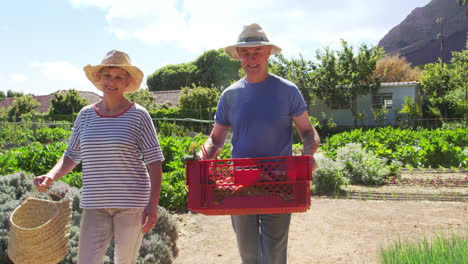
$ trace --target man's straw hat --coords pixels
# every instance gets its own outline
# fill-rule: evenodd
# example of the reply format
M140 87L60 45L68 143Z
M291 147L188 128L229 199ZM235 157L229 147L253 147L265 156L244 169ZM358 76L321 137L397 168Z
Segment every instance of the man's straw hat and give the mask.
M281 48L271 43L268 39L265 33L261 27L257 24L250 24L252 25L244 26L243 30L239 36L236 44L229 46L225 47L224 50L228 56L236 60L240 60L237 52L237 48L242 47L249 47L268 46L272 46L271 55L277 54L281 52Z
M95 66L89 65L85 66L84 69L87 77L94 85L98 90L103 91L99 83L96 73L100 71L103 67L117 67L127 71L129 74L132 80L126 89L124 93L130 93L134 92L138 90L142 82L144 75L142 71L137 67L132 65L130 58L125 52L114 50L109 51L100 64Z

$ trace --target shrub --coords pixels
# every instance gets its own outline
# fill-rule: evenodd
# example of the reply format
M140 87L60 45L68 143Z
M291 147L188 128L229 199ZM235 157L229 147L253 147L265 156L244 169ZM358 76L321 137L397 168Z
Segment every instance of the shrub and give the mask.
M318 194L329 194L336 193L344 186L348 184L348 180L344 176L343 172L344 168L341 163L335 161L326 157L324 157L317 160L318 168L314 172L314 176L313 185L314 191Z
M167 264L171 263L178 253L176 244L178 237L178 229L177 224L173 216L166 211L163 207L158 207L158 220L156 226L144 236L142 246L136 263L158 263ZM12 264L6 253L8 242L9 223L8 218L13 211L26 197L34 189L32 181L32 175L27 175L23 173L16 173L6 176L0 176L0 263L5 264ZM77 253L79 234L79 226L81 218L81 209L79 208L80 196L80 191L63 182L55 182L50 189L54 192L64 197L73 199L72 224L71 229L69 250L67 255L61 263L77 263ZM112 242L105 256L105 263L112 263L113 255L113 244Z
M366 150L362 149L361 144L350 143L343 147L337 150L337 162L341 163L344 168L344 176L349 180L351 184L378 185L383 184L386 176L390 173L390 169L386 166L387 160L385 159L376 157L374 153Z

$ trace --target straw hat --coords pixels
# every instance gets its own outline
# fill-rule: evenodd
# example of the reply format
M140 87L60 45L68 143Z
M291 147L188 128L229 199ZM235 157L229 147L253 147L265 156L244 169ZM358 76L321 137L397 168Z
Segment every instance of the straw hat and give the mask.
M237 51L237 47L249 47L268 46L272 47L271 53L272 55L280 53L282 49L275 45L270 42L269 41L265 33L261 27L257 24L250 24L252 25L244 26L243 30L239 36L236 44L229 46L225 47L224 50L228 56L236 60L240 60Z
M132 80L129 85L126 89L124 93L130 93L134 92L138 90L142 82L144 75L142 71L137 67L132 65L130 58L127 53L120 51L114 50L110 50L106 55L102 61L100 65L93 66L91 65L84 66L84 70L88 79L91 81L98 90L103 91L99 83L99 80L96 73L100 71L103 67L117 67L126 70L129 74Z

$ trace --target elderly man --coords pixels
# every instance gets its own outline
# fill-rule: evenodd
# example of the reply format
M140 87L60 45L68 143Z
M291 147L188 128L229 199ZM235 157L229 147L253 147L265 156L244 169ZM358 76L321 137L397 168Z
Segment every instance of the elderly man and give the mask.
M257 23L245 27L235 44L224 48L225 52L232 58L240 61L246 76L229 87L222 93L217 109L214 128L199 154L200 159L210 159L214 158L224 143L230 129L232 129L232 158L249 158L283 156L292 156L292 122L301 136L304 145L303 154L313 156L319 145L319 136L311 124L306 108L306 104L297 86L289 81L268 73L268 60L270 55L281 53L280 48L270 42L262 29ZM233 226L237 239L239 251L243 264L278 264L287 262L287 244L291 214L263 214L261 215L235 215L231 217Z

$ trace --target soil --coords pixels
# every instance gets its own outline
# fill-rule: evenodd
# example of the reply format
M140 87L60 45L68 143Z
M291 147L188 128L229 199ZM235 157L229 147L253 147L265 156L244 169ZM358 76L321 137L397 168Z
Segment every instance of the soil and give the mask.
M351 186L347 194L330 197L312 196L311 208L307 212L293 214L290 230L288 249L288 263L297 264L378 263L379 249L397 241L415 241L425 238L430 239L435 236L459 234L468 235L468 225L467 174L461 172L461 175L449 174L450 179L456 178L461 180L461 184L450 185L449 181L443 181L440 186L410 184L419 182L423 176L426 180L428 175L402 175L413 180L399 184L389 184L383 187L366 187L360 190L361 187ZM208 216L191 212L175 215L180 229L178 242L179 254L173 263L178 264L222 264L240 263L235 237L229 216ZM452 197L444 194L453 193Z
M391 242L402 240L414 240L431 237L437 235L467 234L468 228L468 202L420 201L362 200L324 198L312 197L311 209L304 213L293 214L290 230L288 249L288 263L295 264L330 263L378 263L379 249ZM230 216L209 216L191 213L176 215L180 230L178 242L179 255L173 263L178 264L201 264L240 263L235 237L230 221Z

